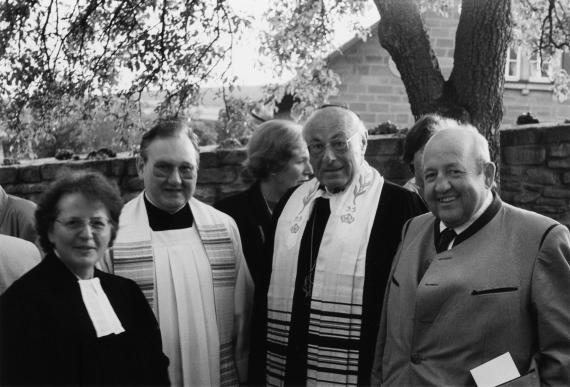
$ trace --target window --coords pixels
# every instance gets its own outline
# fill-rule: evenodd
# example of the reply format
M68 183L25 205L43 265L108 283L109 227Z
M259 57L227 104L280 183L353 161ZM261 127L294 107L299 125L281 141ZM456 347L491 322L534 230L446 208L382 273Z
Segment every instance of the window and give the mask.
M546 84L551 84L555 71L561 67L562 59L561 51L556 53L542 63L540 55L536 52L531 52L527 49L522 47L510 47L507 55L505 73L505 81L510 82L539 83Z
M555 57L553 57L548 60L541 62L541 57L537 52L533 52L529 58L529 79L531 82L535 82L550 83L552 79L553 73L553 67L552 62Z
M505 80L510 81L518 81L520 78L520 73L521 51L521 47L516 48L510 47L507 57L506 68Z

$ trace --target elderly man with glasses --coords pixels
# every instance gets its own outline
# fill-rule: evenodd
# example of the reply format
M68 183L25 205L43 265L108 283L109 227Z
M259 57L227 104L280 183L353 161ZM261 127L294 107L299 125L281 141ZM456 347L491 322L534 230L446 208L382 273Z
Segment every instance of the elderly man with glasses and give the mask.
M164 352L170 358L169 375L173 386L205 386L236 385L246 379L249 341L249 325L253 294L253 283L243 256L239 232L232 218L194 198L199 160L199 151L196 137L183 121L162 121L143 135L137 169L144 181L145 191L126 204L120 218L118 235L112 252L113 273L135 280L140 286L157 317L162 334Z
M364 160L367 143L367 132L362 122L355 113L341 106L326 106L317 110L304 125L303 134L307 143L315 178L301 185L282 200L276 211L277 222L273 244L273 264L268 296L267 361L267 381L269 385L305 385L309 383L345 385L368 385L372 363L383 295L392 260L400 240L401 229L408 219L426 211L419 196L387 181Z

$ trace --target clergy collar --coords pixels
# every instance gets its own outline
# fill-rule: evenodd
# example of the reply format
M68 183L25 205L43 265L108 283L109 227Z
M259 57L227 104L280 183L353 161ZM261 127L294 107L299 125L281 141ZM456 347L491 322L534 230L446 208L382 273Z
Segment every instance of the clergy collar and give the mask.
M149 224L153 231L163 231L177 229L189 228L193 226L193 216L189 204L187 203L179 210L175 213L171 214L157 207L149 201L145 193L144 197L144 201L147 212Z
M502 202L497 194L492 190L491 202L481 215L477 218L465 229L460 232L457 232L458 227L454 229L458 234L453 242L453 246L456 246L476 233L492 220L499 210L501 208ZM434 223L434 235L435 241L437 241L442 230L446 228L442 221L439 218Z

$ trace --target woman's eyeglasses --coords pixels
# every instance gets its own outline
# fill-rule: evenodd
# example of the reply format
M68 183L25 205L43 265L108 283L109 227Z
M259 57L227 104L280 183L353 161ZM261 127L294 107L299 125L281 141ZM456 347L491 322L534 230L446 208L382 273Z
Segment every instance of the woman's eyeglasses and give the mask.
M75 232L82 231L85 227L85 225L89 225L90 229L95 232L101 232L107 229L110 224L110 220L108 218L98 217L88 219L74 218L70 218L66 220L55 220L55 222L60 223L64 227L70 231Z

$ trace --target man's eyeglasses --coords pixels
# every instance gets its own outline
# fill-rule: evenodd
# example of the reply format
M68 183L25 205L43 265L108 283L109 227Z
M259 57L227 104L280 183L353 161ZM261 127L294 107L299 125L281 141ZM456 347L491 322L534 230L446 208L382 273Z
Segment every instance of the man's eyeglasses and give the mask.
M66 220L55 220L55 222L60 223L64 227L69 230L73 232L77 232L83 230L86 224L88 224L91 230L98 233L102 232L107 229L110 224L110 220L108 218L100 217L96 217L88 219L74 218L70 218Z
M156 177L165 178L170 176L174 170L177 170L179 175L183 179L194 179L194 167L190 165L177 166L167 163L158 162L153 165L153 175Z
M349 148L349 142L359 133L357 132L351 136L347 139L335 139L327 143L320 143L316 142L314 143L308 144L308 150L310 155L314 157L318 157L323 155L327 146L330 146L331 150L336 154L339 155L343 154L347 152Z

